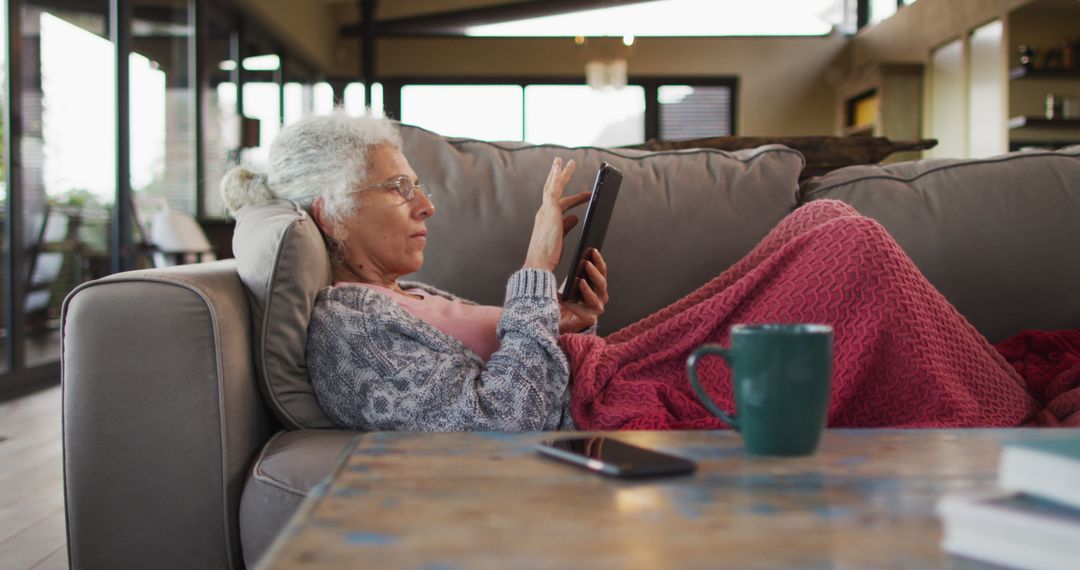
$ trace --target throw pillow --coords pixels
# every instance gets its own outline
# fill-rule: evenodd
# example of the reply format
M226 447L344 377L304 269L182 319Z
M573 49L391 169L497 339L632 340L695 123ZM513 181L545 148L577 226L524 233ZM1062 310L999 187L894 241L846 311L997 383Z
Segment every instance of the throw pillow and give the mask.
M320 289L330 284L330 265L323 238L311 217L302 209L287 200L266 205L241 208L235 215L237 221L233 243L240 278L249 294L255 346L254 354L260 387L268 405L282 424L290 429L336 427L319 406L308 376L305 362L306 336L315 297Z

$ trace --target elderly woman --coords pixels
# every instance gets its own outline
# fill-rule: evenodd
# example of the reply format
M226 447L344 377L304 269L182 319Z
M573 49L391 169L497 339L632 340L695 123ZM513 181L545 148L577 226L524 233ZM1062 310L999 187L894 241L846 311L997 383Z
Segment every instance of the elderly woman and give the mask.
M742 261L676 304L602 340L591 333L608 300L606 264L598 251L591 252L581 303L560 303L554 271L560 260L564 235L578 220L566 211L588 200L588 192L563 196L576 165L556 158L548 174L521 268L508 279L503 307L480 306L429 285L402 279L422 267L427 236L425 222L437 211L403 152L396 124L387 119L336 114L303 120L282 130L271 147L267 174L259 176L240 166L224 178L221 191L230 210L283 197L306 207L323 233L333 262L333 284L318 294L308 333L307 364L318 401L330 418L342 427L366 430L483 430L506 431L651 427L714 428L720 425L690 395L683 367L689 348L722 338L732 322L826 322L836 329L836 357L829 424L910 426L1019 425L1037 411L1020 378L929 284L879 225L837 202L814 203L791 214ZM829 280L836 296L819 303L796 302L783 285L808 278Z

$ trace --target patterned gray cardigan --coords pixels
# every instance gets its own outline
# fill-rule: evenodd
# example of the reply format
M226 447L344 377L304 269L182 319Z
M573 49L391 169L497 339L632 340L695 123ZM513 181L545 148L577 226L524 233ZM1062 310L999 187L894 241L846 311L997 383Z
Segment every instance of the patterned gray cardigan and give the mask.
M320 406L334 422L345 428L362 430L431 431L536 431L574 428L569 409L569 363L557 340L559 314L555 276L549 271L522 268L508 279L503 313L496 330L501 346L486 363L457 339L404 311L389 296L367 287L348 285L324 288L317 296L308 332L307 367ZM419 283L402 282L403 288L415 287L458 301L453 295Z

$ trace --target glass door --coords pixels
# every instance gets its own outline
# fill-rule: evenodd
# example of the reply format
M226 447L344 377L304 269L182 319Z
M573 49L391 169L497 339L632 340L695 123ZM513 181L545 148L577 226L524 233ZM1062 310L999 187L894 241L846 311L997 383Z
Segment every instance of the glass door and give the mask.
M136 244L149 242L156 213L166 209L197 215L196 188L194 81L189 48L194 39L194 24L189 13L188 0L133 0L132 5L130 53L128 57L129 71L130 181L133 210L133 240ZM136 267L149 267L152 262L145 249L134 259Z
M116 193L116 133L115 52L108 34L108 3L91 1L71 4L29 0L22 2L20 29L20 130L17 141L21 166L18 176L19 232L21 240L19 271L9 279L23 295L14 304L21 317L23 361L27 368L57 361L60 353L60 310L63 297L80 283L107 274L110 256L109 231Z
M0 147L0 373L8 371L8 357L9 341L11 333L8 329L8 317L10 313L8 302L9 290L7 277L10 251L10 245L7 238L8 204L7 153ZM0 134L0 145L7 145L10 134L7 123L7 90L8 86L7 75L7 39L6 34L7 26L8 2L4 0L0 2L0 30L5 30L0 43Z

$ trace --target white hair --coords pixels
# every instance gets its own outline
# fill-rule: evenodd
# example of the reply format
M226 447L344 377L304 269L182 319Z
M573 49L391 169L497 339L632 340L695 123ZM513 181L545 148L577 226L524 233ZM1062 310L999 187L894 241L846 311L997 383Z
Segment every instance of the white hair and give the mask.
M402 143L396 122L389 119L367 115L353 118L340 109L328 115L307 117L283 129L270 146L267 173L258 173L243 165L232 168L222 179L220 189L225 206L232 214L244 206L265 204L277 199L288 199L310 211L312 203L319 198L323 199L325 216L334 224L355 212L355 201L349 197L368 176L370 150L376 146L387 145L400 150Z

